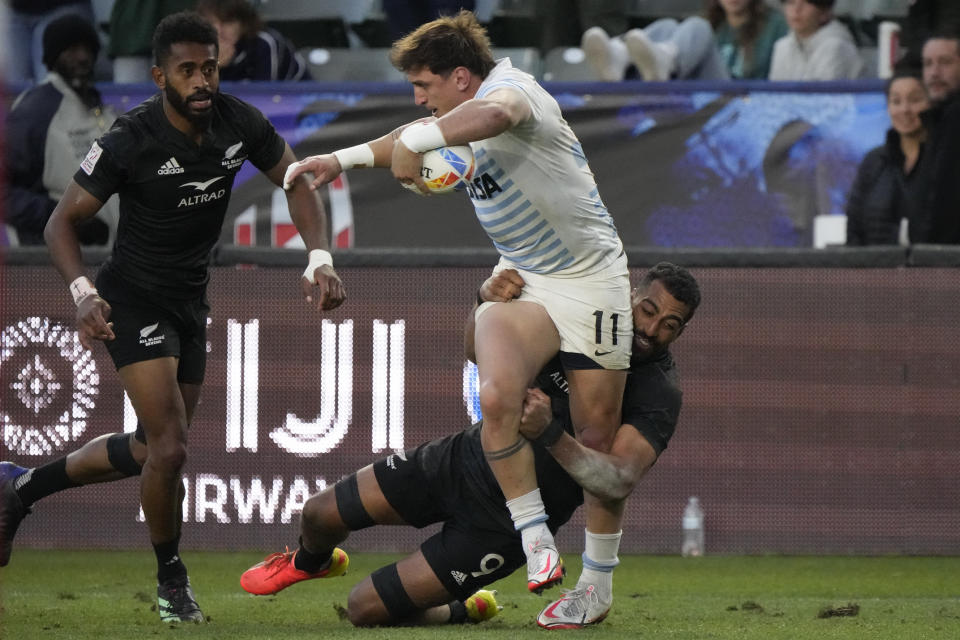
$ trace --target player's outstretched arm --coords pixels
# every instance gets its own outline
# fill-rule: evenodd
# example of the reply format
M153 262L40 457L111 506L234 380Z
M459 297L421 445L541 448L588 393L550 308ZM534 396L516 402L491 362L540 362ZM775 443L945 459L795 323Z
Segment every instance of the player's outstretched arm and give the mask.
M608 454L585 446L563 430L559 422L553 421L549 397L539 389L529 389L525 401L520 433L532 441L541 443L572 478L585 490L601 499L614 501L624 499L630 494L637 483L656 461L657 457L655 450L633 426L624 424L618 430Z
M421 163L420 153L446 146L462 145L496 136L529 119L531 115L530 104L519 91L505 88L494 91L485 97L467 100L437 120L425 119L402 128L397 145L393 147L390 165L394 178L409 188L415 188L426 195L429 191L420 177Z
M81 256L80 244L74 226L96 215L103 203L71 179L64 193L47 222L44 231L44 238L53 263L69 287L77 308L76 318L81 344L90 350L93 340L111 340L115 337L112 328L112 323L108 323L110 312L110 305L100 297L92 282L86 277Z
M284 176L282 185L285 190L292 188L294 182L303 175L311 191L332 181L344 171L354 168L366 168L371 167L390 168L395 143L403 129L409 125L404 125L376 139L359 145L336 150L332 153L312 156L291 163ZM309 179L305 174L313 174L313 180ZM432 120L432 117L415 121Z
M329 251L329 241L326 211L318 194L309 188L305 179L296 179L291 188L285 191L291 217L309 252L308 265L301 278L301 290L308 303L316 302L317 308L321 310L331 310L342 304L346 297L345 288L340 278L333 268L332 257ZM295 155L287 144L284 153L277 165L264 174L280 187L286 173L295 161Z

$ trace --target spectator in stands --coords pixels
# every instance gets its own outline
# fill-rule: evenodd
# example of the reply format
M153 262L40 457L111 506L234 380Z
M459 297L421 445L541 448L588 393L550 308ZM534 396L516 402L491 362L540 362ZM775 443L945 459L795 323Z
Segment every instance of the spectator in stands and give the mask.
M49 217L94 140L104 133L115 120L115 114L102 103L100 94L92 83L94 62L100 49L98 36L92 24L80 14L66 14L49 23L43 34L43 61L50 71L43 83L28 90L17 99L6 118L6 157L8 180L6 199L6 221L16 230L21 245L43 244L43 231ZM106 244L115 230L118 213L113 199L93 218L76 230L82 244Z
M584 32L581 43L588 60L601 79L611 81L623 80L631 61L642 79L649 81L661 81L673 79L766 79L774 42L789 31L781 13L768 7L764 0L707 0L706 19L694 15L680 22L670 18L658 20L643 29L631 29L618 38L611 38L601 27L593 27Z
M783 13L772 8L763 0L709 0L707 4L707 18L713 28L718 49L730 77L734 79L768 79L774 43L789 32Z
M775 43L771 64L769 79L776 81L822 81L860 78L864 69L864 64L854 38L847 27L835 19L833 13L834 0L781 0L790 32Z
M936 34L928 39L923 46L923 80L934 106L924 116L924 121L929 130L931 142L930 188L924 202L925 211L930 221L929 242L944 244L960 244L960 35L953 33Z
M92 22L93 14L90 0L10 0L6 3L10 7L8 30L5 46L7 50L7 58L5 67L2 71L4 80L8 82L42 81L46 75L47 69L43 61L43 35L48 25L54 20L69 13L82 15Z
M900 63L920 72L922 68L922 50L924 42L934 33L960 33L960 3L955 0L910 0L907 16L901 22L901 30L899 38L899 49L904 52Z
M296 81L309 79L306 63L293 44L276 30L264 26L255 8L246 0L199 0L196 7L198 12L218 30L219 40L220 77L222 81Z
M928 222L923 217L922 203L926 190L924 165L929 165L929 157L924 154L927 132L920 115L931 106L922 79L911 71L896 73L886 86L887 108L892 126L888 132L884 144L869 151L861 162L850 192L846 211L847 219L847 245L856 246L884 244L909 244L926 241Z
M152 56L152 38L155 29L162 19L168 15L193 8L197 0L143 0L133 1L116 0L113 4L110 17L108 51L113 60L113 82L118 83L153 83L151 69L154 62Z

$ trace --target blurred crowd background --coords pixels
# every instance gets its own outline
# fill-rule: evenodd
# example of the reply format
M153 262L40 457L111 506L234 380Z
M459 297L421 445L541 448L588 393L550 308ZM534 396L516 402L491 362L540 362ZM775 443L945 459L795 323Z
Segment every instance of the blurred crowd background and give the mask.
M219 29L221 77L226 89L256 103L301 156L357 143L389 121L400 124L423 114L412 106L404 76L390 66L387 50L394 39L438 15L469 8L485 23L497 57L504 56L551 87L584 144L606 201L628 246L674 247L825 247L831 245L952 244L960 242L956 202L950 108L960 77L960 2L935 0L9 0L3 5L4 41L6 220L0 245L40 245L45 221L91 142L122 112L152 92L150 37L161 17L178 10L197 9ZM432 223L451 203L398 198L388 181L353 172L348 183L333 185L323 194L332 213L337 246L486 246L486 239L466 210L441 229ZM254 175L240 174L223 242L264 246L297 246L286 209ZM109 205L81 234L86 245L109 245L116 225L116 209ZM409 235L390 224L399 212L408 222ZM937 40L925 66L924 44ZM356 82L379 83L359 90Z

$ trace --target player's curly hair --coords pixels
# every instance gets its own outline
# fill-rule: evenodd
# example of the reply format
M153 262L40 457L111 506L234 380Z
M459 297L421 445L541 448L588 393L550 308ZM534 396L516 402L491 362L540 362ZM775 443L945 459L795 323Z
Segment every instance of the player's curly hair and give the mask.
M462 9L457 15L441 17L422 25L393 44L390 53L390 60L394 67L404 73L426 68L434 74L447 75L454 69L462 66L481 78L485 78L495 65L488 35L473 13Z
M653 281L660 281L671 296L688 307L689 311L684 322L689 322L692 318L701 301L701 295L698 282L687 269L670 262L662 261L650 268L641 279L640 286L644 288L649 286Z
M219 55L219 41L217 31L209 22L197 13L192 11L185 11L169 15L162 19L154 31L152 43L153 47L154 62L156 66L163 67L171 55L171 48L174 43L195 43L215 46L215 54Z

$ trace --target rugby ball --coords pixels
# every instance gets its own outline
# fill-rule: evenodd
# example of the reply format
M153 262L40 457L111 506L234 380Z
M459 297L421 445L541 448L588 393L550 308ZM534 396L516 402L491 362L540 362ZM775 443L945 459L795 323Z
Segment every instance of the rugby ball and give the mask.
M448 193L455 190L462 189L465 183L472 180L475 167L475 161L471 148L467 145L459 145L436 148L422 153L421 177L431 194Z

